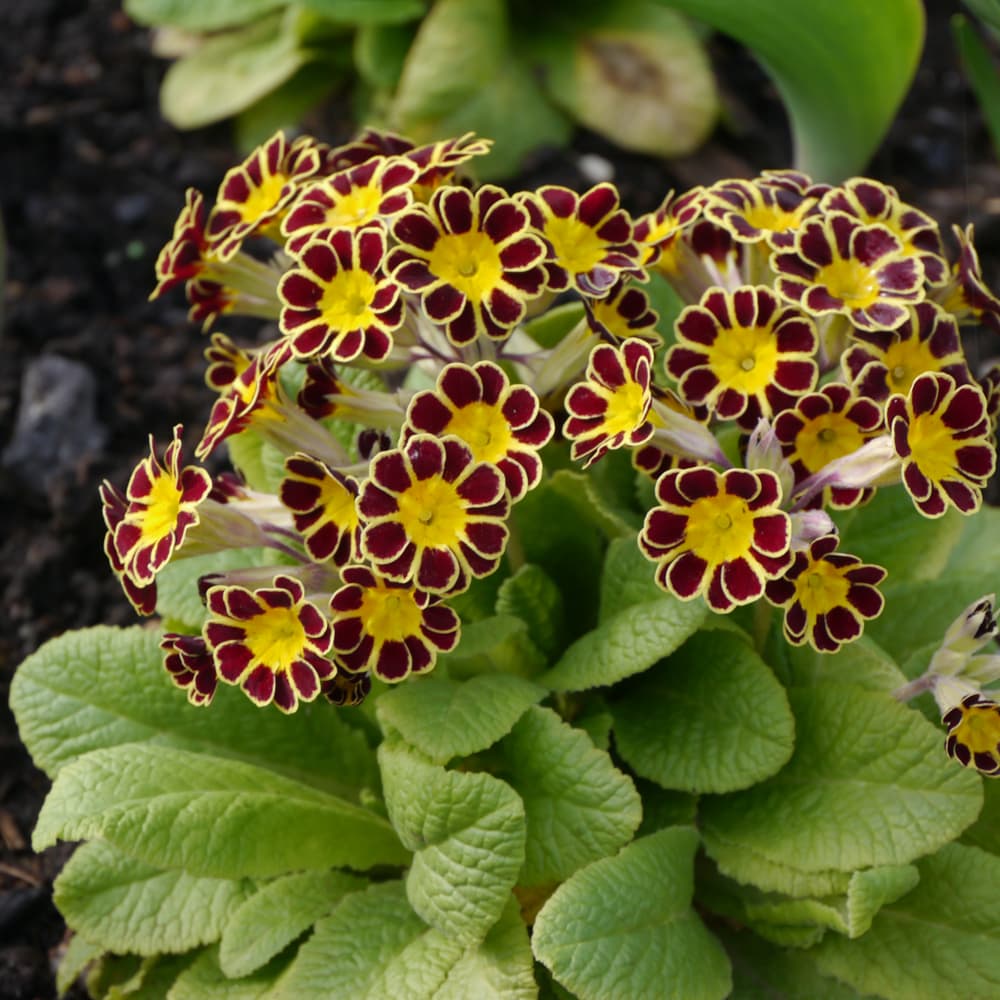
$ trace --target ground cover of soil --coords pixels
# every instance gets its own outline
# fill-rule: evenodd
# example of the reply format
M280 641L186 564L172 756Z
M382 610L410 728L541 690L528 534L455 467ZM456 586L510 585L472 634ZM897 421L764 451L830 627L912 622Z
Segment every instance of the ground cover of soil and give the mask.
M238 159L225 125L181 135L158 117L157 93L164 66L150 54L148 33L132 24L113 0L5 0L0 9L0 206L9 249L0 331L0 733L0 1000L54 996L53 971L66 930L51 901L51 882L67 856L68 847L32 854L29 836L48 785L19 741L6 696L16 665L47 639L69 629L97 623L130 624L135 618L104 562L97 485L104 477L122 485L145 450L149 432L165 441L174 422L185 423L187 442L197 440L211 401L202 383L202 335L188 324L180 298L148 303L154 256L169 235L186 187L194 185L211 197L224 171ZM945 224L973 222L987 275L1000 288L1000 170L954 56L946 21L958 3L931 2L929 42L913 91L869 170ZM611 161L627 207L636 213L652 210L668 190L789 165L790 144L778 101L766 78L736 45L719 39L712 47L725 92L728 122L699 153L670 164L617 152L597 137L582 132L567 152L543 151L531 159L517 187L553 182L582 189L589 183L580 168L580 154L593 152ZM343 139L343 103L332 102L307 123L322 138ZM18 412L27 406L41 429L27 434L17 423Z

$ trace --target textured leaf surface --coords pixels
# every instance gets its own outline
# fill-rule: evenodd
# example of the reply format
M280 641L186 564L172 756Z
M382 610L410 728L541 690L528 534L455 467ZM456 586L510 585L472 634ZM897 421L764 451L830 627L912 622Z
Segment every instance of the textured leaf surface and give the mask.
M665 662L636 680L613 706L616 747L635 772L668 788L697 792L727 792L747 787L777 772L791 757L794 741L794 722L784 691L764 661L736 634L715 631L696 634Z
M593 745L587 734L564 723L554 711L532 706L501 745L505 761L504 776L522 798L528 826L524 865L519 881L523 886L563 880L585 865L617 850L631 838L642 818L641 801L631 779L616 768L608 754Z
M562 648L566 640L566 624L565 609L562 596L557 586L541 567L525 563L514 575L503 581L498 592L496 608L497 613L515 616L526 622L533 640L544 653L550 657Z
M250 976L232 980L223 973L218 960L218 949L214 947L202 952L186 971L181 974L170 990L166 1000L261 1000L272 1000L276 995L276 987L281 976L288 964L288 958L284 956L273 960Z
M697 1000L727 997L731 987L730 965L718 941L707 932L690 906L693 886L692 862L699 838L691 827L672 827L636 841L614 857L602 859L576 873L553 894L536 918L532 941L535 956L549 968L558 981L584 1000L608 1000L615 997L628 997L632 1000Z
M544 669L547 659L533 642L528 625L522 619L506 614L498 614L463 625L459 645L452 652L442 655L439 662L446 667L449 675L455 678L469 677L482 673L507 673L523 677L534 677Z

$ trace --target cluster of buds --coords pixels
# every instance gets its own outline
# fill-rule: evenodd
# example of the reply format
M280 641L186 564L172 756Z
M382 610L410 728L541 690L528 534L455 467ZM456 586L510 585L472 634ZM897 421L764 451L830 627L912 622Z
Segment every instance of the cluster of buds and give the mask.
M395 135L368 131L343 148L278 134L225 176L211 211L193 190L157 265L156 295L183 284L194 319L209 327L229 313L262 317L276 324L275 340L247 347L212 332L206 380L218 397L194 454L202 460L232 436L253 432L284 457L284 477L274 495L180 462L180 428L159 461L153 444L124 491L104 484L108 559L140 613L156 609L156 574L172 559L242 546L274 551L274 564L210 575L200 582L208 617L201 636L166 635L166 667L194 704L209 704L219 681L240 686L254 702L288 711L323 694L337 705L361 701L375 677L391 683L428 671L459 640L460 620L448 601L500 567L510 538L510 510L544 479L543 456L564 445L584 468L617 449L628 449L637 475L653 479L656 499L637 537L661 587L683 600L702 598L718 613L762 599L783 611L787 641L834 653L883 610L883 569L842 551L830 511L862 505L880 488L901 485L926 517L977 510L994 466L1000 376L995 369L978 379L965 363L959 330L970 323L1000 331L1000 302L985 288L970 231L957 231L958 259L948 261L936 223L875 180L855 179L834 188L787 170L669 195L656 211L633 220L608 182L580 194L554 185L516 194L466 182L462 174L490 145L471 136L418 147ZM665 280L685 305L669 330L662 330L644 285ZM552 306L574 315L561 338L540 322Z

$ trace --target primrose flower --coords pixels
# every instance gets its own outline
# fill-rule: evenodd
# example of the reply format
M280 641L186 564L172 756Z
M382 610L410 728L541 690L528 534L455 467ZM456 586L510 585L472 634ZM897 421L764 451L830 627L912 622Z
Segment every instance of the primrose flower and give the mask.
M114 535L118 526L122 521L129 506L129 501L122 491L106 480L100 485L99 494L101 499L103 517L107 529L104 539L104 551L112 570L118 579L126 596L137 613L144 616L151 615L155 612L157 600L157 590L155 581L143 585L138 584L125 574L123 561L114 544Z
M646 443L655 430L649 418L651 403L651 369L653 362L653 350L645 341L630 338L619 349L604 343L597 345L590 354L585 381L573 385L566 397L565 406L569 416L563 427L564 436L573 442L571 453L573 460L583 460L585 468L610 451L624 446L638 447Z
M978 386L958 385L951 376L943 373L923 373L914 381L908 397L894 396L887 403L886 418L895 451L902 462L902 480L919 511L927 517L942 517L949 504L967 516L981 507L983 490L996 465L996 453L987 414L986 401Z
M450 651L457 644L460 632L460 620L452 609L439 603L440 598L409 586L391 581L363 566L349 566L342 571L343 586L331 597L333 644L338 663L350 674L369 671L382 680L391 683L401 681L412 673L425 673L433 668L438 652Z
M329 658L332 636L328 620L314 604L306 600L302 583L293 577L277 575L270 586L252 590L238 585L210 587L205 596L210 616L204 627L204 638L213 655L219 678L227 683L239 686L258 707L274 703L284 714L295 712L300 701L313 701L320 692L321 684L335 674L335 667Z
M850 215L838 212L818 218L806 220L798 232L793 251L775 253L771 259L772 267L778 272L777 287L779 293L814 316L843 314L860 330L894 329L906 319L905 305L923 300L925 294L923 265L918 257L907 254L900 238L884 225L867 225Z
M417 204L396 219L391 230L399 245L390 250L385 267L406 290L420 295L423 312L435 323L443 327L451 343L459 347L471 343L480 335L501 340L524 318L527 302L541 294L545 285L544 258L547 250L541 238L531 231L527 210L496 187L486 184L473 193L464 188L443 187L433 193L429 205Z
M763 596L766 583L782 575L793 559L790 551L791 521L780 508L781 492L778 478L773 472L732 469L719 473L707 467L665 472L656 483L657 506L647 513L639 538L639 547L646 557L657 564L656 583L684 601L703 595L712 610L726 613L738 605L749 603Z
M795 552L792 563L781 577L770 581L766 587L766 597L772 604L785 608L784 635L793 646L807 643L819 652L832 653L861 635L865 621L878 617L884 606L884 599L877 588L887 574L881 566L864 564L855 556L835 551L838 543L837 535L830 534L814 539L806 551Z
M218 681L218 676L214 659L202 636L168 632L163 635L159 646L165 653L164 666L172 681L180 688L186 691L189 703L196 706L208 706L214 697Z
M671 272L675 270L674 249L680 234L701 216L705 200L705 189L697 187L677 197L671 190L657 209L638 218L634 224L633 237L643 250L642 263L647 266L657 265L659 269Z
M207 259L211 253L209 241L205 231L206 211L202 194L194 188L188 188L185 195L185 205L176 221L171 239L160 251L155 264L157 283L149 298L153 300L164 294L173 287L196 277L205 271Z
M370 478L363 484L357 506L363 520L362 549L377 571L391 580L440 594L466 589L472 577L486 576L497 567L509 535L505 522L511 503L503 475L495 465L475 461L469 447L457 437L438 438L427 434L415 434L401 448L382 452L371 461Z
M965 767L972 767L988 777L1000 776L1000 705L977 691L965 696L960 703L945 712L941 720L948 729L945 745L947 754Z
M171 443L166 446L162 465L157 458L154 439L149 436L150 455L139 463L133 471L125 492L127 505L121 516L106 509L106 523L114 522L112 545L122 573L140 587L150 584L184 541L187 534L199 521L198 507L212 490L211 476L204 470L194 466L180 467L182 425L175 425ZM113 488L106 492L106 498L115 503Z
M381 265L385 252L385 235L381 229L370 227L357 232L343 229L323 232L322 238L312 239L300 251L296 266L282 277L277 291L283 305L279 324L297 358L305 359L324 354L339 362L349 362L359 357L375 362L385 360L393 345L392 332L401 325L403 312L398 285L382 274Z
M583 302L588 326L598 337L607 342L618 344L627 339L635 337L645 340L657 347L663 342L655 329L659 316L650 306L649 298L643 290L626 281L620 281L602 298L583 297Z
M302 536L308 555L317 562L331 560L338 566L360 559L360 521L356 510L357 482L351 477L335 472L316 459L300 451L285 460L286 475L280 486L280 500L292 513L295 526Z
M446 366L439 375L435 389L418 392L409 403L403 437L404 442L418 432L436 436L453 435L461 439L470 450L474 461L491 463L500 469L513 503L521 499L540 482L543 470L538 451L551 440L555 425L549 413L542 409L533 390L523 385L512 386L506 374L498 365L484 361L471 366L457 363Z
M691 404L708 406L722 419L736 419L747 431L753 428L761 416L771 416L814 387L819 373L814 357L818 341L814 323L797 309L786 304L769 288L744 286L730 293L715 287L704 294L699 304L686 307L676 322L677 342L666 355L666 371L678 380L680 395Z
M962 324L982 323L995 333L1000 333L1000 301L987 286L984 280L977 250L973 243L974 227L970 224L964 230L957 226L952 227L960 248L959 261L953 266L950 278L943 288L935 292L935 299Z
M618 191L611 183L601 183L580 195L564 187L544 186L532 193L525 193L520 199L529 211L532 223L548 242L551 252L546 261L549 290L563 291L571 287L583 295L603 297L626 275L645 277L640 267L641 247L632 239L632 224L626 212L620 208Z

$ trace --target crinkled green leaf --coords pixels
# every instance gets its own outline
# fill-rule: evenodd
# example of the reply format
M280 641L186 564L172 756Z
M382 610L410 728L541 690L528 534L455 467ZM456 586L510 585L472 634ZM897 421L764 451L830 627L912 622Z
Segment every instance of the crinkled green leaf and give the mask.
M190 32L210 32L252 22L272 11L288 5L289 0L213 0L209 3L193 3L189 0L125 0L124 5L125 12L138 23L149 26L169 26L183 29Z
M387 806L392 823L404 845L415 852L406 881L407 896L416 913L451 940L464 945L481 941L503 911L525 856L525 808L511 787L488 774L453 772L427 762L417 752L403 746L383 743L379 750Z
M583 519L609 539L620 538L634 538L635 533L642 523L642 515L635 510L632 489L634 474L625 454L619 453L605 457L598 468L587 474L569 470L559 470L549 479L552 490L563 499L565 506L575 508Z
M443 764L456 756L466 756L485 749L507 734L529 706L542 699L548 693L545 689L523 678L508 674L484 674L459 682L432 676L415 680L386 692L377 701L377 714L434 763Z
M531 637L540 650L550 657L563 648L567 638L566 611L562 596L557 586L541 567L531 564L524 564L515 574L503 581L498 592L496 608L497 613L515 616L524 621L528 626Z
M936 854L917 862L921 880L913 891L880 910L867 934L853 942L831 935L813 952L820 969L860 990L893 1000L935 1000L946 997L986 1000L1000 995L1000 859L973 847L949 843Z
M943 753L941 732L916 713L887 695L846 685L830 684L813 688L792 688L787 692L796 722L796 748L790 761L777 775L745 791L703 799L700 811L707 847L714 837L748 849L774 863L810 872L849 871L881 865L904 864L943 845L973 822L982 805L981 779L955 766Z
M600 589L600 622L604 622L633 605L659 600L665 593L656 582L653 564L643 555L634 538L621 538L612 540L609 546L602 571Z
M693 884L692 864L699 838L691 827L672 827L638 840L613 857L604 858L579 871L558 888L539 913L534 926L532 945L536 957L550 969L557 980L583 1000L605 1000L612 997L627 997L631 1000L697 1000L727 997L732 984L729 963L719 942L705 929L691 907Z
M638 777L634 782L642 800L642 821L636 835L640 837L672 825L694 825L696 818L698 800L696 796L680 792L667 790L652 782Z
M503 775L523 799L527 828L524 866L518 881L523 885L562 881L584 865L615 851L630 840L642 819L641 801L630 778L616 768L607 752L596 748L585 733L568 725L550 710L532 706L501 745L505 763Z
M405 864L409 855L385 820L362 807L258 767L218 757L147 744L127 744L94 751L61 768L42 809L32 839L37 851L57 841L101 837L137 859L166 868L182 867L192 874L221 878L268 877L302 869L347 866L363 870L379 864Z
M221 936L218 959L220 967L228 977L237 978L254 973L317 921L329 914L345 894L365 888L366 882L357 876L341 871L300 872L278 878L267 884L248 898L231 913Z
M69 632L45 644L21 665L12 684L11 703L24 741L37 764L51 776L69 762L95 749L140 742L153 747L170 747L244 761L355 800L363 790L379 788L376 760L362 733L350 727L326 702L303 705L293 717L255 707L239 690L222 685L209 709L192 707L163 670L158 632L142 628L120 629L100 626Z
M80 846L56 880L54 899L67 922L91 941L108 951L152 955L162 952L181 952L216 941L234 910L250 895L252 888L247 880L197 877L180 870L166 871L131 858L101 840Z
M714 631L697 633L666 661L629 684L625 695L613 703L615 742L619 753L637 773L668 788L697 792L726 792L745 788L777 772L791 758L796 729L784 690L765 663L737 635Z
M423 16L427 8L426 0L298 0L303 6L316 12L329 20L346 24L384 23L388 24L408 21Z
M529 625L521 619L510 615L496 615L463 625L459 645L451 652L441 656L439 662L453 678L463 678L485 673L504 673L526 678L534 677L544 669L546 658L532 640Z
M180 975L171 989L167 1000L264 1000L271 1000L277 995L277 986L289 963L288 955L278 956L250 976L232 980L223 973L219 963L217 946L202 952L186 971ZM298 1000L307 1000L304 996Z

